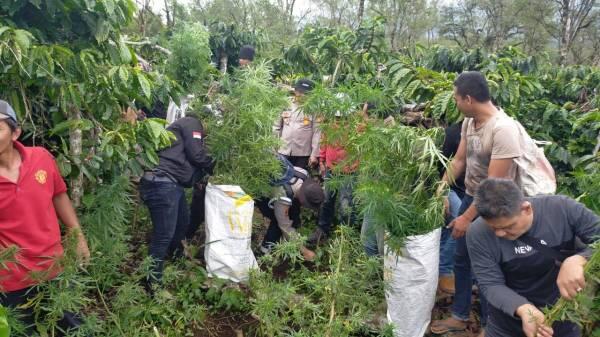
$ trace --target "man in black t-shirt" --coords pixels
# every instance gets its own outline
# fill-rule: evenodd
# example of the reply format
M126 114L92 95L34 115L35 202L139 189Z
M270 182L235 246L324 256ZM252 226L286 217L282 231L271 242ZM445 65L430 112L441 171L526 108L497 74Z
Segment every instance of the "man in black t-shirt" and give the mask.
M467 233L467 245L473 269L482 291L490 306L485 337L531 337L538 336L579 337L581 333L576 325L570 322L559 322L550 327L544 325L544 316L540 309L553 305L561 296L569 300L585 288L584 267L593 250L588 247L578 249L575 238L588 245L600 237L600 217L576 201L565 196L547 195L525 198L514 181L502 179L486 179L481 184L476 194L474 203L480 216L470 227Z

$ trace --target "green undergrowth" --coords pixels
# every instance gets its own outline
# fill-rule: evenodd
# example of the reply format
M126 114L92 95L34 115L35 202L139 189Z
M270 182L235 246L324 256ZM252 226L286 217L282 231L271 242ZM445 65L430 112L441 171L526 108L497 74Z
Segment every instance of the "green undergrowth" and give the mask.
M92 254L91 264L81 268L74 253L74 239L65 238L65 256L59 262L64 268L64 272L53 280L38 285L38 293L25 306L35 313L35 336L57 336L60 330L58 323L64 311L80 313L83 318L83 325L79 330L67 332L67 336L137 337L203 336L211 328L211 317L232 316L251 323L243 328L246 336L383 336L391 328L382 326L381 319L385 314L381 261L364 255L357 230L342 225L326 246L318 249L318 260L310 264L303 261L299 251L300 240L279 244L273 253L260 259L261 269L253 271L249 285L240 285L222 280L209 278L200 261L189 257L169 262L165 269L162 287L157 288L153 297L149 296L142 285L152 265L147 256L146 238L150 227L146 209L134 199L134 188L125 176L110 184L102 185L85 198L80 217ZM11 329L11 336L30 336L20 320L20 309L7 310L7 324ZM0 311L0 333L2 333L2 316ZM2 264L11 260L3 256Z
M157 336L192 336L204 327L204 322L209 315L222 311L237 313L247 311L249 304L245 290L222 281L209 279L204 268L195 260L181 260L172 262L165 267L163 287L156 289L154 297L148 295L141 282L149 273L151 262L147 259L146 234L149 230L149 221L142 205L136 205L133 194L133 187L125 176L108 185L101 185L92 193L86 196L80 219L89 243L92 256L91 263L85 267L80 267L73 252L74 242L68 238L64 242L66 253L64 258L59 261L64 267L64 272L52 281L43 283L38 288L39 293L26 304L36 315L36 331L41 336L56 336L60 329L58 323L64 310L79 313L85 318L82 328L75 332L69 332L68 336L128 337ZM28 336L20 319L20 310L8 310L8 322L12 330L11 336Z
M279 244L270 255L260 258L262 268L253 272L250 283L252 310L252 315L259 319L260 323L257 327L256 336L359 336L382 335L379 319L385 315L385 310L381 307L384 297L381 260L367 257L363 252L358 233L354 229L341 225L327 246L318 250L318 256L314 264L303 263L299 250L302 241L290 241ZM384 326L383 331L390 330Z

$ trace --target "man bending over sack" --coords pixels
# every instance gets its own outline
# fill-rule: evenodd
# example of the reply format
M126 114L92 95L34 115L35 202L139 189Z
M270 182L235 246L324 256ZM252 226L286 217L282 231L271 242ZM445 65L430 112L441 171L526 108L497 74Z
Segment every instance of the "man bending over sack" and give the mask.
M322 187L308 176L308 172L302 168L294 166L284 157L280 155L278 156L286 170L285 176L274 184L272 199L264 198L257 201L257 206L262 214L266 217L270 219L270 224L260 248L262 253L268 254L276 243L280 240L282 236L286 239L292 238L297 235L293 218L298 215L302 207L308 208L315 211L319 210L325 198ZM315 253L302 245L301 252L305 260L312 261L315 257Z

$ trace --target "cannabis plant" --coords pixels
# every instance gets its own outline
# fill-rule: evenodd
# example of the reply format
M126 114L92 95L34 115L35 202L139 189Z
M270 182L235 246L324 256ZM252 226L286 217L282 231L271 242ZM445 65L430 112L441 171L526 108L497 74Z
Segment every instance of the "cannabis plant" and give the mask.
M439 227L443 222L442 196L437 192L440 183L439 164L445 165L446 160L439 150L443 134L442 129L428 129L399 125L386 125L379 120L367 118L355 110L361 106L351 102L347 104L342 95L336 94L329 89L319 87L308 99L304 106L306 110L323 115L322 129L326 143L343 146L348 154L344 162L337 166L357 165L354 181L354 198L363 215L373 219L376 228L382 229L388 234L387 243L392 249L400 249L407 237L425 234ZM359 97L352 88L344 89L348 97ZM340 183L333 179L329 184L334 187ZM341 117L336 119L335 115L339 110Z
M211 154L216 161L214 177L210 180L214 183L240 185L246 192L254 197L266 196L270 191L270 181L280 174L281 167L274 153L279 144L278 138L273 134L272 127L281 112L288 106L289 102L284 93L270 82L270 69L264 64L257 65L240 71L235 76L229 94L221 96L223 109L221 116L212 115L206 121L207 136L206 140Z
M301 242L288 241L277 246L274 252L262 259L262 270L254 270L250 279L252 314L260 320L260 324L257 328L257 335L264 336L331 336L342 337L368 334L373 328L370 324L375 318L378 307L383 298L383 286L380 260L367 257L361 247L358 233L350 227L341 226L329 246L321 250L314 271L299 263L295 263ZM282 279L275 278L273 274L274 270L280 269L285 260L289 263L287 273Z
M546 324L550 325L556 321L569 321L574 322L582 328L584 336L600 336L600 326L597 325L600 320L600 241L594 245L595 249L594 253L588 261L585 267L586 288L572 300L567 300L562 298L553 306L545 309L546 320Z
M10 333L10 328L7 317L7 311L5 307L0 306L0 337L9 337Z
M166 69L168 74L187 90L194 92L201 88L204 83L208 83L211 72L215 70L210 64L211 51L209 44L209 33L206 27L198 23L186 23L175 32L171 38L169 46L171 53L166 65Z
M375 226L385 230L387 234L387 244L394 250L401 248L406 237L425 234L439 227L443 222L442 196L437 194L439 179L438 165L445 160L437 148L436 140L440 139L440 129L424 129L399 125L389 127L370 123L364 132L358 134L352 139L349 151L351 159L360 161L356 186L355 195L364 215L374 220Z

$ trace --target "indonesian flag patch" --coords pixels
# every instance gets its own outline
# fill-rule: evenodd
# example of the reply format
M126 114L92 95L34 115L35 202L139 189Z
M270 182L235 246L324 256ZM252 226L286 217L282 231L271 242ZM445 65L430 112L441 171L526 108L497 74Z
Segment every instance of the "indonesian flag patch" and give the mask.
M202 136L201 132L193 131L193 133L192 134L194 139L202 139Z

